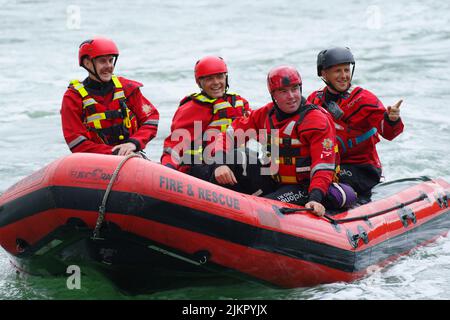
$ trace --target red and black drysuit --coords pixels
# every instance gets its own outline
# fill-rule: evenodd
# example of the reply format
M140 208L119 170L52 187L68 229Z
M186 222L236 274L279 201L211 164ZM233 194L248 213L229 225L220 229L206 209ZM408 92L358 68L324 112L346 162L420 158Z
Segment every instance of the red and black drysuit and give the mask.
M339 94L333 94L326 88L313 92L308 98L308 102L321 106L328 111L335 124L339 149L340 167L341 171L339 175L340 181L351 185L360 197L370 197L372 187L381 181L381 165L375 145L380 141L379 135L390 141L403 131L404 126L402 120L391 121L388 116L387 111L380 100L371 92L360 87L351 87L347 92Z
M61 110L62 127L65 140L72 152L84 152L106 154L112 154L112 148L116 145L130 142L136 145L136 151L143 150L148 142L155 137L158 129L159 114L156 108L142 94L139 88L143 87L141 83L121 77L114 76L109 83L101 83L88 78L81 83L76 80L72 81L64 95Z

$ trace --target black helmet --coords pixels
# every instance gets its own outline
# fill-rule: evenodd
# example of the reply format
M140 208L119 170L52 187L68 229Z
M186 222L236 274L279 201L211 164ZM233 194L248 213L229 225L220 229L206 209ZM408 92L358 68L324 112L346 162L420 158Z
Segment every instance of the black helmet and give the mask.
M349 48L345 47L337 47L323 50L318 54L317 61L317 72L319 77L321 77L321 71L323 70L339 64L348 63L355 65L355 61L352 53Z

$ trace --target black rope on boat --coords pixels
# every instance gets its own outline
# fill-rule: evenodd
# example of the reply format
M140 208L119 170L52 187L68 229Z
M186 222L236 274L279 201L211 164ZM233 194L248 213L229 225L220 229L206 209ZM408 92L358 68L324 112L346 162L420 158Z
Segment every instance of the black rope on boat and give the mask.
M107 201L113 185L117 177L119 172L122 168L125 163L130 159L136 157L142 157L138 154L132 153L128 155L119 163L119 164L115 170L106 189L102 202L99 208L99 215L97 219L96 225L94 230L92 239L97 240L102 239L99 235L100 229L102 226L105 217L106 205Z
M411 200L377 212L371 214L354 217L342 219L334 219L328 215L324 215L323 217L333 224L336 225L340 223L351 222L353 221L364 220L368 221L371 218L390 212L394 210L400 209L413 203L421 201L428 198L426 194L422 193L421 195Z

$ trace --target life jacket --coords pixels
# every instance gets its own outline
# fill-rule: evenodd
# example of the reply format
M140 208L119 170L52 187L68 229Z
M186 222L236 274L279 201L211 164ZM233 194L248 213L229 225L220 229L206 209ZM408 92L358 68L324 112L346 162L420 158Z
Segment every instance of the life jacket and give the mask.
M320 110L316 105L306 105L304 108L302 105L302 111L295 116L288 122L280 128L276 128L273 123L272 117L276 108L272 108L267 117L266 124L266 128L269 128L268 141L268 151L271 152L273 147L272 145L273 141L278 147L279 153L277 161L278 167L278 172L272 176L274 180L281 184L292 184L303 183L309 181L314 172L311 171L311 159L309 146L304 146L300 140L298 133L297 128L302 122L306 115L313 110ZM316 166L313 170L324 169L335 170L335 165L323 163ZM279 130L279 137L272 137L274 128ZM330 147L334 143L330 141ZM337 152L336 147L333 152Z
M114 86L113 98L110 104L106 106L97 102L88 92L82 83L77 80L71 80L70 87L77 91L82 98L83 110L82 114L83 122L91 136L88 138L93 139L98 138L104 143L110 145L115 145L121 143L126 142L131 135L138 130L138 124L135 116L126 105L126 96L122 84L117 77L113 74L112 79Z
M246 113L244 101L237 93L226 93L230 100L222 98L210 98L201 93L195 93L188 96L180 102L180 106L181 106L191 100L194 100L210 106L212 111L212 115L209 124L202 131L207 134L202 136L202 140L206 135L215 136L221 132L225 132L229 125L237 118L242 116ZM191 148L192 149L184 150L183 162L187 163L186 158L190 159L191 163L201 163L203 160L203 151L209 141L203 141L199 145L198 141L192 141Z
M366 131L364 131L353 128L349 124L349 118L354 114L353 112L347 115L345 114L337 120L334 112L330 112L329 107L325 100L326 88L323 89L318 91L312 103L316 105L321 106L328 111L335 123L337 137L340 147L341 153L345 153L349 149L353 148L358 145L368 140L373 136L377 136L377 128L373 127ZM358 95L364 90L360 87L352 87L347 92L343 93L337 103L341 110L346 110L352 108L358 101Z
M224 133L233 120L245 114L244 100L240 96L235 93L227 93L226 95L231 98L231 102L226 99L220 98L210 98L201 93L194 93L184 99L180 102L180 106L191 100L195 100L200 102L211 106L212 113L212 117L208 125L205 130L212 129L217 129Z

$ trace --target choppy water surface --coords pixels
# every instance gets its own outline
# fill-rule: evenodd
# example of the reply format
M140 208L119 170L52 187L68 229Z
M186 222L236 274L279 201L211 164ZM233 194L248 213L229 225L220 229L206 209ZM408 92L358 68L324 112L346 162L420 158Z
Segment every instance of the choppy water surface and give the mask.
M145 149L153 160L158 160L162 150L162 141L168 133L172 116L181 98L196 90L192 67L199 57L210 54L223 56L229 65L231 88L249 100L254 109L269 101L264 79L270 67L280 64L296 65L303 75L305 96L322 85L315 73L315 60L320 49L335 45L343 45L351 48L357 60L354 82L374 92L387 105L403 97L402 114L406 127L405 132L393 142L380 142L379 147L386 180L423 175L450 179L448 152L450 124L448 113L450 69L448 58L450 47L450 4L442 1L402 1L394 2L326 1L314 2L281 0L277 1L142 1L127 2L112 0L107 2L30 0L4 1L0 0L0 91L2 116L0 120L0 193L25 176L69 152L61 133L59 113L61 98L71 78L85 78L85 73L77 64L77 50L80 42L95 35L103 35L113 38L118 44L121 53L115 73L144 82L143 93L156 105L161 115L158 137ZM437 242L416 250L385 269L377 270L362 280L349 284L340 283L292 290L277 290L246 284L217 289L212 287L192 288L134 297L156 299L222 299L226 298L303 299L450 299L450 239L441 237ZM0 299L127 298L98 276L85 279L81 290L67 291L65 279L24 278L17 275L5 252L0 249Z

